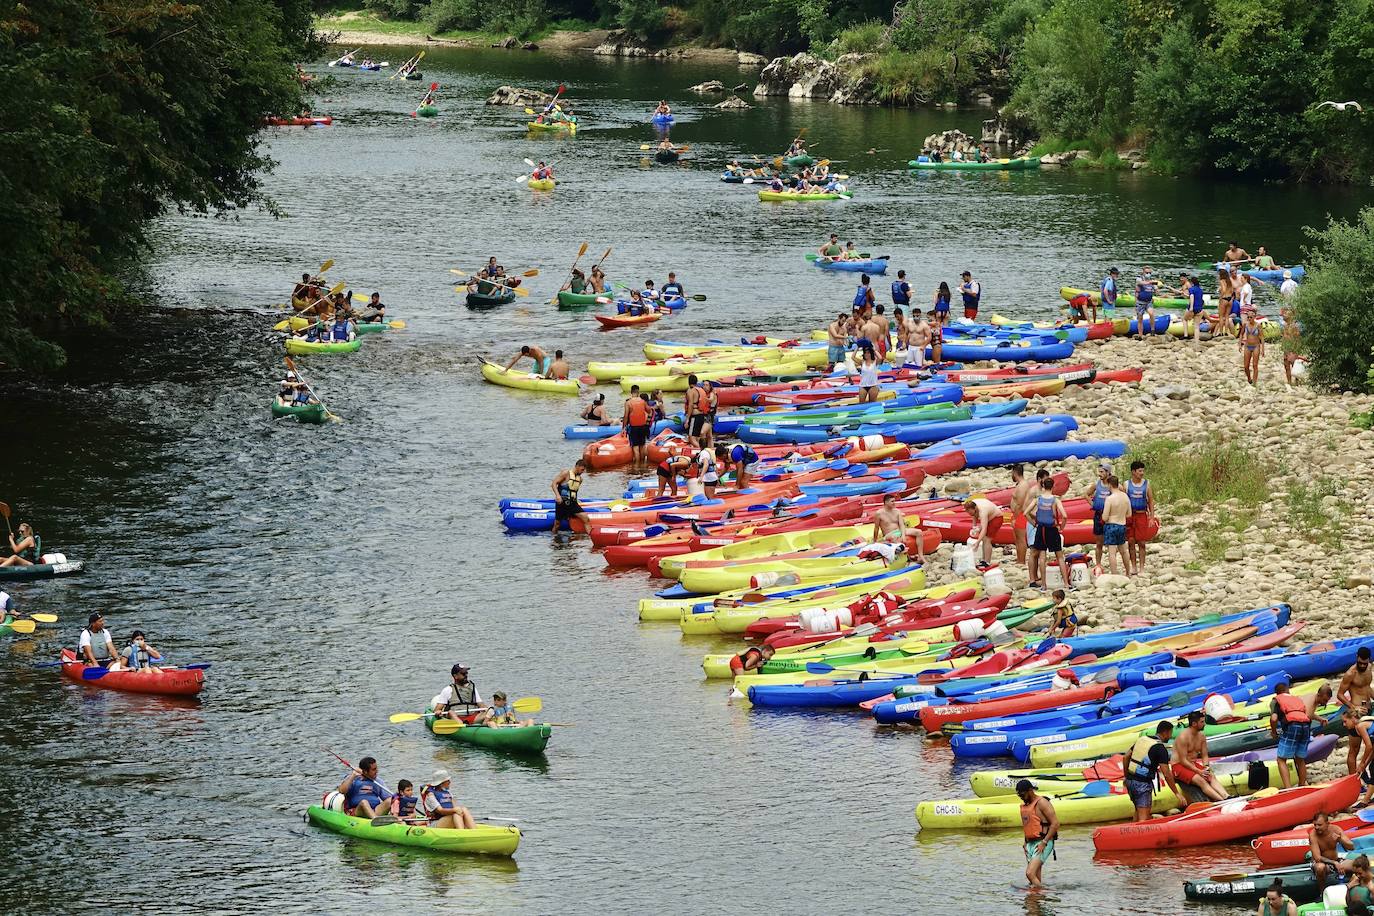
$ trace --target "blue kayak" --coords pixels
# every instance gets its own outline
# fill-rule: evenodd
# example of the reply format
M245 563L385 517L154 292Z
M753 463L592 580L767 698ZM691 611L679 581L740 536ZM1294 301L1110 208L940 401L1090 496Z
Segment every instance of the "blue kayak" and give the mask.
M1247 273L1251 278L1263 281L1282 281L1285 270L1291 272L1291 279L1300 280L1305 276L1305 269L1301 264L1286 268L1282 267L1266 270L1240 268L1241 273ZM1218 262L1213 265L1213 270L1218 270L1229 265L1222 262Z
M608 438L615 435L621 431L621 427L618 423L604 426L592 425L574 425L565 427L563 431L563 438L577 440L598 440ZM651 435L656 435L667 428L682 433L683 429L680 415L676 415L656 422L651 429Z
M674 122L674 116L671 114L654 114L651 119L654 126L663 127L670 125Z
M684 297L671 297L659 300L655 303L657 306L666 307L672 310L679 310L685 308L687 303ZM617 312L623 314L630 310L635 304L629 300L617 299L615 303L617 307Z
M841 261L818 257L812 263L821 270L859 272L877 274L884 274L888 266L888 258L875 258L860 260Z
M1032 464L1047 461L1060 461L1070 458L1121 458L1126 452L1126 443L1118 440L1096 440L1083 442L1063 441L1052 441L967 447L963 448L967 467L987 467L1021 463Z
M1153 331L1148 333L1163 334L1167 332L1171 319L1171 315L1167 314L1162 314L1156 316L1153 326ZM1137 335L1139 326L1137 319L1130 319L1127 333L1130 335Z
M832 426L760 425L735 424L734 434L740 441L755 444L812 444L829 441L843 434L892 436L902 442L936 441L990 425L988 422L1025 409L1026 401L1020 400L1015 402L973 405L973 417L968 420L923 422L911 421L882 424L880 414L866 415L859 418L859 425Z
M967 451L971 448L989 448L1002 447L1020 443L1058 443L1066 439L1069 432L1077 428L1077 421L1071 416L1060 415L1063 419L1046 416L1022 418L1022 422L996 424L974 430L939 441L917 452L912 456L918 459L930 459L957 451Z

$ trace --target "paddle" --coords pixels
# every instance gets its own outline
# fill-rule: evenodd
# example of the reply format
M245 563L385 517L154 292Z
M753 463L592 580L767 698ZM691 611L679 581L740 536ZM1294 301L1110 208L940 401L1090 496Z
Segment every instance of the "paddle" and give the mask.
M318 298L303 308L296 308L294 301L289 304L298 313L303 313L311 310L321 303L327 301L333 296L344 291L347 285L346 283L341 281L334 286L324 295Z
M1355 816L1363 822L1368 823L1374 823L1374 808L1365 808L1356 812Z
M313 390L290 356L284 357L288 370L295 374L297 378L305 387L308 393L315 398L324 407L324 402ZM325 406L326 417L331 420L342 421L342 419L336 415Z
M823 662L809 662L804 666L808 674L828 674L834 672L845 672L858 673L865 676L865 679L888 679L909 677L904 674L886 674L880 671L875 671L864 669L832 666Z
M542 711L542 700L538 697L519 698L510 705L516 712L535 713ZM389 716L389 721L395 724L423 719L432 714L410 713L396 713Z
M8 503L0 502L0 516L3 516L7 527L12 537L13 530L10 526L11 509Z
M331 258L323 262L317 273L317 277L328 271L335 263L334 259Z
M517 275L530 278L540 275L540 269L529 269ZM461 277L467 277L472 275L458 269L449 269L449 272Z
M834 259L827 256L819 255L815 253L807 253L804 258L808 261L815 261L823 258L828 261L833 260ZM870 253L864 252L859 254L859 258L870 259L872 258ZM886 256L882 259L890 258L890 256Z
M360 47L351 52L346 53L336 60L326 64L330 67L335 67L346 59L350 59L363 49Z
M9 627L11 632L24 635L31 634L36 630L36 623L32 620L15 619L10 622Z
M57 615L48 613L25 613L24 616L41 623L54 623L58 621Z
M587 251L589 246L589 242L583 242L580 247L577 255L569 271L570 275ZM568 280L560 288L558 292L561 292L569 288L571 283L571 275ZM549 304L555 304L558 300L558 295L556 295L549 300ZM608 247L607 253L608 255L610 250Z

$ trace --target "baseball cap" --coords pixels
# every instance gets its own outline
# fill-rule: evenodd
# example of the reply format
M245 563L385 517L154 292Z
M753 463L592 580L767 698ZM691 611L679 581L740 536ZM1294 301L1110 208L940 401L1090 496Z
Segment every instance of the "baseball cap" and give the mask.
M466 672L470 669L465 665L461 663L455 663L451 669L451 674L456 674L460 672Z

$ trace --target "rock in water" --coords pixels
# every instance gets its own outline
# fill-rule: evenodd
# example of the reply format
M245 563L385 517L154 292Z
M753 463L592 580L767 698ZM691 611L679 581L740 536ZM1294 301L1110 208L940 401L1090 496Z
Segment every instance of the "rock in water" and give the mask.
M731 110L746 110L753 107L738 97L731 97L713 106L714 109Z
M726 92L726 88L722 82L718 80L709 80L689 87L688 91L700 94L709 94Z
M545 106L552 100L552 96L539 90L507 86L500 86L486 101L486 105L511 105L535 108Z

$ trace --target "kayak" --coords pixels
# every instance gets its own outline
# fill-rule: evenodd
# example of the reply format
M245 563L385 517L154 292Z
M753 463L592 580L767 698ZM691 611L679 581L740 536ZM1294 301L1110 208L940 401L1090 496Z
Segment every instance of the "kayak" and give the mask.
M389 320L375 321L360 321L355 321L355 326L358 334L376 333L390 330Z
M654 152L654 159L660 163L667 164L678 161L680 157L680 153L676 150L668 149L661 149Z
M1262 798L1228 800L1193 813L1155 819L1149 822L1099 827L1092 834L1097 852L1170 848L1227 842L1288 828L1311 819L1318 812L1334 813L1343 810L1355 802L1360 793L1359 774L1353 774L1331 782L1283 790Z
M284 331L297 331L302 330L315 323L315 320L300 316L294 316L279 322L273 326L273 330ZM374 333L390 330L389 319L381 321L355 321L357 334Z
M297 338L287 338L285 345L288 354L297 355L303 355L315 353L343 353L354 352L360 349L361 341L356 339L351 341L336 341L312 342Z
M539 754L543 752L551 737L551 726L543 723L527 726L491 726L479 725L465 727L441 736L472 745L514 753ZM429 718L426 726L433 732L434 719Z
M787 166L795 168L803 168L812 165L816 160L809 154L802 153L791 157L784 157L783 160Z
M513 826L480 825L471 830L442 828L406 824L398 821L377 826L371 821L312 805L306 810L310 823L342 835L394 845L423 848L438 852L457 854L465 853L510 856L517 850L521 836L519 829Z
M1152 300L1155 310L1162 309L1180 310L1189 307L1189 300L1182 298L1157 296ZM1100 292L1070 287L1060 287L1060 294L1061 298L1068 300L1085 293L1089 295L1094 303L1101 304ZM1116 305L1122 308L1133 307L1135 302L1133 294L1123 290L1118 293ZM1216 296L1209 294L1204 297L1204 305L1209 309L1214 310L1217 305Z
M1305 275L1305 267L1301 265L1295 265L1291 267L1278 267L1271 269L1262 269L1254 268L1250 269L1237 265L1240 274L1247 274L1253 279L1264 281L1279 281L1283 279L1285 271L1289 272L1293 280L1301 280ZM1219 270L1223 267L1231 266L1219 261L1213 265L1213 270Z
M664 126L671 125L674 121L674 116L670 114L655 114L652 118L652 123L657 126Z
M484 379L489 382L507 387L540 392L574 395L579 394L579 383L572 379L548 379L531 373L509 370L488 362L484 362L481 370Z
M814 192L800 193L783 191L760 190L758 194L760 201L824 201L840 199L843 195L839 193L823 192Z
M615 294L610 292L592 293L574 293L569 290L561 290L558 294L558 304L563 307L577 307L598 304L598 298L609 301L614 298Z
M97 678L88 679L82 675L88 670L97 671L79 661L72 649L63 649L60 658L62 662L62 673L70 679L88 685L127 692L163 695L192 696L201 692L204 682L204 671L200 669L180 669L170 668L154 673L134 671L111 671Z
M84 569L84 563L80 561L69 562L64 559L58 562L51 563L47 562L23 566L16 566L0 567L0 580L23 580L51 578L79 573Z
M1313 900L1321 896L1321 889L1309 864L1304 863L1281 868L1268 869L1250 873L1223 874L1184 882L1185 898L1190 900L1238 903L1251 905L1263 895L1276 878L1282 880L1284 894L1296 901ZM1314 903L1299 907L1299 914L1345 914L1344 908L1327 910L1320 904ZM1307 840L1304 832L1303 847L1306 852Z
M547 179L530 179L527 184L531 190L550 191L554 189L556 183L554 179L551 178Z
M595 319L605 328L610 329L653 323L661 318L661 314L654 311L639 315L618 314L614 315L594 315Z
M487 308L507 304L514 301L517 295L513 289L507 288L498 294L490 295L471 291L466 294L466 304L472 308Z
M576 122L536 122L527 123L528 130L533 131L565 131L571 134L576 132L577 126Z
M332 124L333 118L328 116L318 117L298 116L294 117L267 117L264 122L269 126L327 126Z
M1041 161L1039 157L1024 157L1012 159L1001 159L982 162L970 161L947 161L935 162L924 157L908 161L909 170L961 171L1006 171L1035 169L1040 167Z
M416 115L420 117L432 117L437 116L438 110L436 106L430 105L417 107Z
M298 422L316 424L323 423L326 419L326 409L322 403L295 405L284 405L273 399L271 406L271 413L275 418L294 417Z
M816 258L813 262L819 269L835 271L864 272L882 274L888 269L888 257L857 260L834 260L827 258Z

